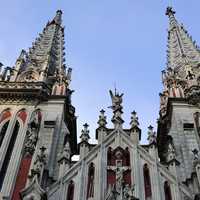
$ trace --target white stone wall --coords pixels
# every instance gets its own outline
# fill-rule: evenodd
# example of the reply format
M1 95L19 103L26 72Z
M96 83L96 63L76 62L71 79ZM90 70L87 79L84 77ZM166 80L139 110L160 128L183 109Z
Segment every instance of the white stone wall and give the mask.
M129 135L121 130L116 130L107 136L103 142L99 144L92 150L82 159L69 169L61 179L54 185L49 189L48 195L48 199L53 200L57 198L58 199L66 200L67 194L67 188L70 180L73 180L75 184L75 193L74 200L86 200L87 182L88 167L91 162L93 162L95 166L95 179L94 200L104 200L107 189L106 183L107 181L106 167L107 159L107 148L112 146L113 150L119 146L125 149L127 147L129 148L131 159L131 171L132 181L135 185L134 195L141 200L145 200L144 191L144 185L143 168L144 164L148 164L150 170L150 174L152 190L152 200L164 200L164 182L168 181L171 187L171 191L173 200L182 200L181 196L185 196L189 199L193 198L192 194L189 189L177 181L174 171L170 172L166 167L161 165L158 160L157 154L157 150L155 146L151 147L148 152L141 146L134 144L131 141Z

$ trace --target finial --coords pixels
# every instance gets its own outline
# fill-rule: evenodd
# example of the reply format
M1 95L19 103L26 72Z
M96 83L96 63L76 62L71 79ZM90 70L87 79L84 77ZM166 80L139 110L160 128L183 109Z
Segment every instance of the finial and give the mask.
M106 122L105 110L102 109L100 112L99 119L97 123L99 124L99 127L106 127L107 121Z
M61 10L57 10L56 15L53 20L56 24L61 25L62 21L62 11Z
M81 142L88 142L89 138L90 139L88 127L90 126L86 123L82 126L85 128L81 131L82 133L80 137L81 138Z
M131 128L135 128L139 126L139 124L137 114L135 110L130 114L132 115L131 118L131 123L130 121Z
M148 128L148 136L147 140L149 141L149 145L150 144L156 143L156 134L153 130L153 126L150 125Z
M174 11L172 7L168 7L167 6L166 15L170 16L175 14L177 12Z

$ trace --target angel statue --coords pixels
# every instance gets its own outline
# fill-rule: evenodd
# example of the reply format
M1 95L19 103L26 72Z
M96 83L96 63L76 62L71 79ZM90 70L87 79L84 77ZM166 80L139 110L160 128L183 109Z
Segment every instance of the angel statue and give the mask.
M121 110L122 108L122 104L121 106L122 102L123 92L120 96L115 90L115 94L113 94L113 93L110 89L109 91L112 101L112 106L108 107L114 110L112 111L114 112L118 110Z

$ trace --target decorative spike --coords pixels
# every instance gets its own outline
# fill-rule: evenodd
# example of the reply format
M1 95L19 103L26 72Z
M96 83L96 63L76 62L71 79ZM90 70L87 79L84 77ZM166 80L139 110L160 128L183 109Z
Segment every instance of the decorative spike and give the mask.
M82 126L85 128L81 131L82 133L80 137L81 141L82 142L88 142L89 138L90 139L88 127L90 126L86 123Z
M166 11L166 15L168 15L169 19L169 23L168 40L167 49L168 47L167 54L167 66L168 66L175 69L180 69L180 66L183 66L184 61L183 60L184 57L190 58L191 54L195 56L194 57L193 61L195 62L200 61L200 55L197 47L195 41L192 41L192 38L185 29L183 25L184 24L179 24L175 17L175 12L172 7L168 7Z
M156 134L153 130L153 126L150 125L148 128L148 138L147 138L149 142L149 144L156 143Z
M136 111L134 111L131 113L132 117L131 115L131 120L130 124L132 129L134 128L138 128L139 126L138 118L137 115Z
M62 10L57 10L56 15L51 22L48 22L46 27L43 30L32 44L32 46L29 50L29 59L25 59L28 61L19 69L22 72L23 72L29 69L30 66L37 66L36 70L41 75L38 77L38 81L41 81L49 83L48 78L53 75L52 74L55 70L56 66L57 67L62 70L62 66L65 61L65 57L64 59L65 53L63 52L64 46L64 36L63 27L61 26L62 18L61 20L62 14ZM48 71L48 73L41 73L41 69L43 72ZM14 77L16 81L19 77ZM21 74L17 74L16 76L20 76L22 73ZM48 69L52 69L49 72Z
M100 112L99 119L97 123L98 123L99 127L107 128L106 127L107 121L106 120L105 111L102 109Z

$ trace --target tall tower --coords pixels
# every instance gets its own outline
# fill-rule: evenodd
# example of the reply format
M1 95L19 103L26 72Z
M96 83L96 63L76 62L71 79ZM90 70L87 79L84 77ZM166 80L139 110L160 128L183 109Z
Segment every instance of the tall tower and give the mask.
M6 67L0 76L0 190L4 199L12 199L16 200L20 199L20 193L25 189L24 196L29 187L37 188L38 194L43 195L42 187L45 188L58 179L60 166L59 162L64 152L68 152L68 165L71 161L71 157L77 150L75 109L71 103L71 96L72 92L69 88L71 77L71 68L66 69L64 55L64 29L61 24L62 22L62 11L58 10L55 17L46 25L42 32L32 45L28 52L23 49L13 68Z
M162 163L166 164L168 161L168 155L171 147L175 148L176 157L180 164L179 169L179 179L183 182L187 183L191 182L194 170L194 156L193 154L194 150L199 151L200 145L200 126L199 122L200 112L200 50L182 24L179 24L175 17L175 11L170 7L168 7L166 13L169 18L167 61L167 67L162 73L162 78L164 89L160 96L161 101L160 106L160 117L158 121L158 146L159 154Z

